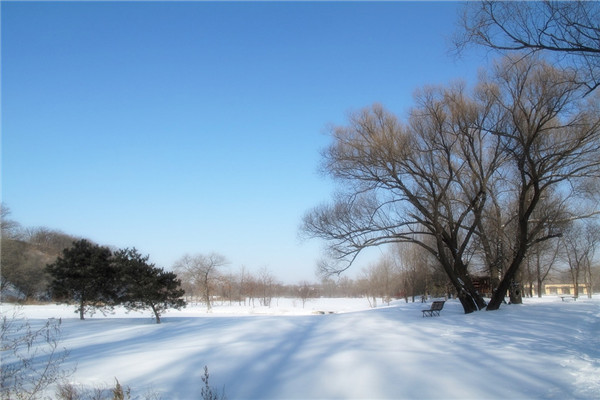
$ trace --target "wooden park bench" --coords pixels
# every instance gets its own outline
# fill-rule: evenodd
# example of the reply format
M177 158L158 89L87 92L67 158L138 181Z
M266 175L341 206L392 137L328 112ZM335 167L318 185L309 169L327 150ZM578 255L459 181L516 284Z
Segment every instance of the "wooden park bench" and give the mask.
M445 301L434 301L429 309L425 310L422 310L423 316L424 317L427 315L431 317L435 315L439 316L440 312L443 308Z

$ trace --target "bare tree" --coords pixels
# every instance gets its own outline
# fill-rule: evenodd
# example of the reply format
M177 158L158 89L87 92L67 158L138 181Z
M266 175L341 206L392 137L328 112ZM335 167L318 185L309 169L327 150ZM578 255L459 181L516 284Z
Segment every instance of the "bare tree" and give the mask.
M377 297L389 305L394 295L398 288L400 280L400 275L396 264L391 255L387 254L382 256L378 261L365 268L362 273L361 283L361 287L371 306L377 307Z
M215 253L211 253L208 255L199 254L194 256L186 255L175 263L174 269L182 281L195 288L200 291L202 300L206 305L209 312L212 307L211 298L216 285L216 281L220 274L220 268L228 264L227 259L222 255ZM186 285L183 285L185 290Z
M21 231L21 227L19 223L9 218L11 212L9 207L5 203L1 203L0 208L0 222L1 232L2 238L16 239L20 238Z
M483 90L496 100L505 111L504 124L500 124L494 133L501 139L503 150L510 158L500 170L511 198L509 204L514 205L515 213L505 212L504 228L512 237L510 241L511 247L506 270L488 306L488 310L497 309L503 301L505 292L514 287L516 275L530 247L534 244L560 236L561 232L556 230L562 220L581 217L588 212L574 209L576 200L586 193L580 190L581 184L589 179L597 179L599 175L600 159L596 156L600 150L600 110L597 99L582 100L581 95L582 86L575 81L573 73L555 68L540 60L533 58L520 59L506 58L496 65L493 78L483 81ZM511 301L518 302L519 290L511 292Z
M583 278L588 296L591 298L592 292L592 266L595 255L596 248L600 242L600 228L597 223L577 221L572 224L561 240L564 247L564 258L568 265L574 288L573 296L578 297L581 278Z
M600 263L596 260L590 267L590 272L588 278L590 282L590 289L589 293L594 293L600 286Z
M43 398L44 391L53 384L59 383L75 371L63 369L62 364L70 353L60 345L61 335L61 319L48 319L41 327L34 328L22 313L21 309L14 309L12 315L4 312L0 319L0 349L2 356L2 367L0 371L0 398L5 399L27 400Z
M361 291L363 295L369 303L370 307L374 308L377 307L377 289L376 280L374 276L374 269L372 264L370 267L364 268L359 276L358 283Z
M239 303L241 306L242 299L245 306L248 299L249 301L249 295L250 291L249 288L250 284L251 276L249 272L243 264L239 269L238 288L237 288L239 299Z
M597 249L600 244L600 227L597 222L591 222L586 227L586 240L588 244L588 259L585 267L584 276L584 280L587 290L588 298L592 298L595 289L594 282L599 276L594 276L595 270L593 266L597 261L595 258Z
M229 274L222 274L218 281L219 286L218 289L218 296L224 301L228 301L230 306L234 302L232 301L236 300L240 301L239 292L238 293L239 285L237 281L240 279L230 272Z
M274 296L277 282L273 274L265 267L264 267L259 270L257 282L259 290L261 296L260 303L264 306L270 307L272 299Z
M340 290L337 282L329 276L323 276L320 280L320 290L323 296L331 298L336 297L339 293ZM351 296L346 296L349 297Z
M535 282L537 297L542 297L544 285L543 284L548 277L551 271L556 268L560 253L561 246L559 241L553 242L548 241L537 243L531 246L529 252L526 257L526 264L529 276L529 287L531 291Z
M370 275L374 282L376 288L376 293L383 301L389 305L396 291L400 278L397 266L390 255L383 255L377 263L373 265L373 273Z
M325 154L325 169L336 178L348 183L349 193L337 196L334 206L322 206L305 215L303 228L310 236L328 239L333 259L348 261L341 269L334 266L329 272L340 272L350 265L362 249L387 243L408 242L417 244L437 258L458 293L465 312L471 312L485 307L485 302L475 289L470 279L465 258L472 238L478 226L475 210L484 206L487 181L501 162L498 138L487 130L472 128L476 126L489 125L486 120L494 116L493 105L486 100L477 102L466 96L464 86L456 86L446 89L425 89L417 98L419 105L413 112L409 125L403 125L390 113L378 105L350 116L349 126L333 128L334 141Z
M573 73L557 69L535 58L505 58L495 66L490 77L484 75L470 97L463 86L423 90L417 98L418 105L413 111L408 125L402 124L390 113L377 105L351 116L348 126L332 129L333 143L324 154L325 170L346 185L347 192L338 195L333 204L318 207L304 217L303 230L311 236L328 240L332 257L346 264L329 266L329 272L340 272L349 267L360 252L367 247L400 242L415 243L435 257L447 275L467 313L487 306L472 282L470 261L476 252L483 251L482 259L499 272L497 289L487 307L488 311L498 309L510 288L511 301L519 303L521 294L515 278L531 245L560 236L555 229L558 219L580 218L586 212L573 208L575 200L586 194L581 188L584 181L598 178L600 163L600 100L581 97L582 86L575 81ZM499 249L487 245L477 248L486 239L500 238L506 243ZM558 207L541 208L542 200L550 194Z
M313 285L306 281L302 281L299 285L297 289L297 293L298 297L302 300L303 309L305 306L306 301L310 298L314 298L316 294L316 291Z
M586 85L588 94L600 85L600 3L593 1L546 1L517 2L507 1L486 1L468 2L464 7L460 24L461 28L455 38L455 43L459 51L470 45L478 45L503 52L520 52L527 51L531 53L542 52L553 56L556 61L579 72L581 82Z
M255 308L255 301L260 298L260 286L258 278L251 273L246 271L245 277L243 281L242 289L244 298L248 300L248 304Z
M418 246L412 243L399 243L391 248L391 252L394 262L399 270L401 286L401 292L404 296L407 302L409 296L414 303L416 294L425 296L432 291L433 281L431 277L435 260L429 253L425 252Z
M22 241L21 228L19 224L10 218L10 208L3 202L0 206L0 212L1 240L0 246L1 250L0 255L1 259L0 263L2 267L0 270L0 292L3 294L10 284L14 285L15 278L13 272L17 271L26 258L24 256L26 248L26 243Z

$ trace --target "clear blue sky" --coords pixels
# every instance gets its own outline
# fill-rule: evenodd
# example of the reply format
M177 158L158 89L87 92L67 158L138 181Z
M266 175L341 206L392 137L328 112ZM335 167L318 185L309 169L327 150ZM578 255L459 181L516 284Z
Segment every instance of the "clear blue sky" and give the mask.
M318 241L300 242L297 232L304 212L330 198L335 185L318 173L321 150L327 145L326 125L344 123L347 112L378 102L402 116L410 107L414 90L426 84L444 84L459 78L474 79L482 58L454 58L448 54L450 37L454 31L460 2L260 2L148 2L1 2L2 153L2 201L11 209L13 218L25 226L44 226L119 247L136 247L158 265L168 268L184 254L217 252L227 257L233 272L243 265L254 272L265 266L282 282L312 280L322 244ZM354 272L373 262L376 252L358 259Z

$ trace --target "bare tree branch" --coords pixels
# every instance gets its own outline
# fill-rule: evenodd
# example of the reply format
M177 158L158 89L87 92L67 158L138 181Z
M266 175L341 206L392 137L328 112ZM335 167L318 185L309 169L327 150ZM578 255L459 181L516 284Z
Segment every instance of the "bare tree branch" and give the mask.
M577 71L581 82L586 85L590 94L600 85L600 6L598 2L577 0L571 1L553 1L545 0L526 2L489 1L468 2L463 10L459 30L455 36L454 43L459 53L471 45L483 46L501 52L519 52L526 51L530 53L542 52L554 56L556 61Z

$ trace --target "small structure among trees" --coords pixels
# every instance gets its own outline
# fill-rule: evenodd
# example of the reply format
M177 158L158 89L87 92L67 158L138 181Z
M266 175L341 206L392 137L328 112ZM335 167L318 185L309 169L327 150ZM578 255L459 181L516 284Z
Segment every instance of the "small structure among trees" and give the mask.
M474 276L470 279L472 279L474 287L480 294L487 297L491 297L492 291L493 293L493 288L491 282L491 278L486 276Z

